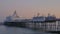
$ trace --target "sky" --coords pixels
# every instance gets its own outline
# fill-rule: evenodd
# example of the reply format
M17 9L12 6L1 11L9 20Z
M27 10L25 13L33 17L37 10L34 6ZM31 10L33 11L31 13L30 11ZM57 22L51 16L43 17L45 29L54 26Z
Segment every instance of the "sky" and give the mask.
M60 0L0 0L0 21L4 21L6 17L13 14L16 9L17 15L18 13L18 16L26 18L30 18L34 16L37 16L37 13L41 13L39 14L42 15L47 16L49 12L52 16L54 13L54 15L59 18L60 16Z

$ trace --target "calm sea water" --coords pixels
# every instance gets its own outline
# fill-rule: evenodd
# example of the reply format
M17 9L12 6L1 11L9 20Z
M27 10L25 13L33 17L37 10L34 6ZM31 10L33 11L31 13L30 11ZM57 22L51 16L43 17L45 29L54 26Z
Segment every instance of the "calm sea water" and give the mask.
M47 33L43 32L35 31L31 29L24 28L14 27L9 27L2 25L0 25L0 34L50 34L52 33Z

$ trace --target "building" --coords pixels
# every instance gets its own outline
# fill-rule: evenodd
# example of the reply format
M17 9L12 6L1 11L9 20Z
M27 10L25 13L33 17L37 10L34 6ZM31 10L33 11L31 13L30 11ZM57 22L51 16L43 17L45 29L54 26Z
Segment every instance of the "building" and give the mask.
M57 18L53 15L48 14L48 15L45 19L45 21L55 21L56 19Z
M7 16L5 21L10 22L18 22L26 20L25 19L21 17L18 16L16 10L15 11L13 14L14 15Z

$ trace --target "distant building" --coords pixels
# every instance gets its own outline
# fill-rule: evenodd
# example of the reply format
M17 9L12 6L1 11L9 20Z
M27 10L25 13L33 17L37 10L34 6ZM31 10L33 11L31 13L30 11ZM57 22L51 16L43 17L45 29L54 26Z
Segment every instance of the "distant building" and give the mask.
M37 17L33 17L33 19L31 20L40 22L41 20L41 22L44 21L45 21L45 17L44 16L41 16Z
M48 15L45 20L47 21L51 21L56 20L56 17L53 15L48 14Z

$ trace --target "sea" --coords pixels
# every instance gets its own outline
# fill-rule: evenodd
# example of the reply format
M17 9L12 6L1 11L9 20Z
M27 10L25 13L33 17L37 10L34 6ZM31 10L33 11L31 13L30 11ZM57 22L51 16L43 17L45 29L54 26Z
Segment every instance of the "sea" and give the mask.
M26 28L16 27L9 27L4 25L0 25L0 34L56 34L54 33L50 33L38 31Z

